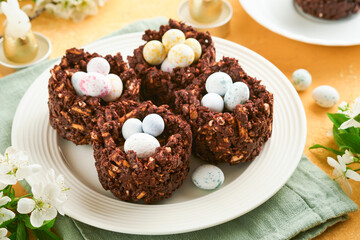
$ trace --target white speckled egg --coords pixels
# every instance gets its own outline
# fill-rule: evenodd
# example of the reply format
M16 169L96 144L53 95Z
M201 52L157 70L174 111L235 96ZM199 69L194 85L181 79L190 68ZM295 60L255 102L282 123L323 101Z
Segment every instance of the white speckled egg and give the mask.
M110 74L105 77L109 80L110 84L110 89L108 94L102 98L103 100L108 102L113 101L117 99L121 96L123 89L123 83L119 76L118 76L114 74Z
M334 106L339 100L339 95L336 89L330 86L324 85L323 85L314 89L312 93L312 96L316 103L320 106L325 108L329 108Z
M140 120L136 118L130 118L125 121L122 127L122 134L125 140L129 138L132 135L137 133L141 133L143 132L142 128L142 124L141 120Z
M71 78L72 87L73 86L75 91L78 96L82 96L84 95L80 88L79 84L81 79L85 77L86 75L86 73L81 71L77 71L79 72L74 73Z
M307 89L311 84L312 80L312 77L308 71L304 69L299 69L295 71L294 71L292 75L292 84L294 85L295 89L299 91L303 91Z
M126 140L124 144L124 149L126 153L131 150L137 153L138 158L144 158L148 157L154 153L157 147L160 147L160 144L158 140L154 137L148 134L144 133L136 133L132 135L127 139Z
M96 72L106 76L107 75L109 74L110 70L110 65L107 60L101 57L95 57L88 62L87 67L87 71L88 73L92 72Z
M185 67L190 65L193 63L195 56L195 54L193 50L188 46L184 44L177 44L169 50L168 57L170 64L174 66L175 67Z
M233 83L232 78L227 74L223 72L215 72L208 77L206 81L205 87L208 93L216 93L220 95L220 96L224 96L228 89L230 88Z
M184 44L185 44L192 48L195 54L194 62L195 61L197 61L200 57L202 53L202 50L201 45L198 40L197 40L194 38L189 38L185 40Z
M236 106L236 105L245 103L249 98L250 96L250 92L248 87L245 83L239 82L235 82L235 83L231 85L231 86L226 93L224 97L225 107L227 109L230 111L234 111L233 110Z
M181 30L177 29L171 29L166 32L165 33L162 38L162 42L167 52L174 46L178 44L184 43L185 39L185 35Z
M143 120L142 124L142 128L144 132L153 136L156 137L162 134L165 128L165 124L163 119L160 115L156 114L148 114Z
M205 164L196 168L192 175L192 180L195 185L200 188L206 190L213 190L220 187L223 184L224 180L224 175L221 169L216 166L209 164Z
M95 97L103 97L107 95L109 93L110 89L110 81L103 75L99 73L95 72L89 72L91 73L86 73L86 75L80 80L79 84L80 88L84 95Z
M224 101L222 97L219 94L215 93L206 93L208 94L204 95L201 101L201 105L209 108L211 110L209 111L218 112L223 112L224 106Z
M161 66L161 70L165 72L170 72L168 73L172 72L172 71L175 67L170 63L168 58L164 58L166 59L162 62Z
M161 64L166 57L166 52L165 48L161 42L157 40L152 40L147 43L146 44L143 49L143 56L147 63L151 64L152 65L157 65Z

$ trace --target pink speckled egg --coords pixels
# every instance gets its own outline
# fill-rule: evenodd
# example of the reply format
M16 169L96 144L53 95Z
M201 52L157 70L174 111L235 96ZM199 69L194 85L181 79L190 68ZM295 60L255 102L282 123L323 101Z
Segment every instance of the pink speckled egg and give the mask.
M86 74L86 76L81 79L79 83L80 88L84 95L95 97L103 97L107 95L109 93L110 89L110 82L106 76L96 72L91 72Z

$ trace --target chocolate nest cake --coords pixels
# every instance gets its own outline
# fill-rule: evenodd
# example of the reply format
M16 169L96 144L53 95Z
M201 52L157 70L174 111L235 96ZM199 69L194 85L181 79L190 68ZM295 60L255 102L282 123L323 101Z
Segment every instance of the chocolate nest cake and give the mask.
M360 9L360 0L294 0L301 8L304 12L311 15L315 17L332 20L335 20L349 16L349 15L357 13Z
M161 41L163 35L170 29L179 29L185 34L186 38L195 38L201 44L202 54L200 58L188 67L176 68L170 73L162 71L159 66L154 66L147 63L143 56L143 49L145 44L134 50L134 56L129 56L128 61L131 68L133 68L142 80L140 92L142 100L150 100L157 105L166 104L173 108L174 97L174 93L176 90L183 89L191 83L195 77L199 75L206 66L215 61L215 50L213 41L209 33L198 32L192 27L171 19L169 21L169 25L162 25L159 31L146 30L142 38L146 41L155 40Z
M57 132L62 137L73 142L78 145L90 143L90 134L97 120L96 111L104 111L110 105L115 105L120 109L118 114L123 114L127 111L138 105L138 103L129 100L138 100L140 85L140 81L136 76L134 70L128 68L119 52L114 56L108 55L104 57L110 63L110 72L120 76L124 86L124 91L121 97L114 102L104 102L101 98L86 96L79 96L77 95L71 82L71 76L78 71L86 71L86 65L93 57L102 57L96 53L90 54L81 49L72 48L67 50L59 65L55 65L51 71L51 77L48 84L49 97L48 101L50 124Z
M123 116L117 112L118 108L107 108L104 112L100 112L98 116L97 123L92 134L93 145L96 168L98 172L99 179L104 189L109 190L117 197L122 200L134 202L142 200L146 203L151 203L170 197L173 191L180 187L183 181L187 177L189 170L192 136L190 125L179 116L175 115L165 106L157 107L148 101L143 103L137 108ZM125 121L130 118L137 118L141 120L147 115L152 113L159 114L164 120L166 126L164 132L157 138L161 144L151 156L144 158L138 158L137 154L132 150L127 153L123 151L124 138L122 137L121 128Z
M261 85L261 81L247 75L241 67L236 59L224 57L221 61L213 64L202 74L185 90L180 90L176 92L176 108L185 118L190 124L192 128L194 138L193 145L193 151L195 155L202 159L212 163L227 163L234 165L239 163L253 160L260 152L264 144L271 135L272 131L273 111L273 95L267 91L265 86ZM201 105L201 99L206 94L205 83L208 76L215 72L226 72L232 78L233 82L242 82L246 84L250 91L250 99L243 104L238 104L232 112L223 112L219 113L210 111L210 109Z

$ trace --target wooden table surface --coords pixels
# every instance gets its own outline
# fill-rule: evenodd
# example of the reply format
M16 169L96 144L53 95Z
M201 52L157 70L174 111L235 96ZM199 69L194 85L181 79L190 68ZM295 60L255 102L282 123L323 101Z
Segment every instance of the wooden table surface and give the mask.
M326 157L332 154L323 150L308 150L309 146L318 143L332 147L336 147L332 137L328 137L327 133L332 126L326 115L327 112L336 112L336 107L325 109L317 106L312 99L311 94L313 89L320 85L330 85L336 88L340 95L340 100L350 102L360 95L360 46L344 47L329 47L306 44L285 38L272 32L255 22L243 9L238 1L230 0L234 13L231 22L231 30L229 35L225 38L244 46L258 53L267 59L280 69L289 79L293 71L299 68L305 68L312 74L313 82L309 89L299 94L306 112L307 122L307 140L304 152L312 162L324 170L327 174L331 174L332 170L326 163ZM96 16L89 17L80 23L75 23L70 20L59 19L47 14L42 14L32 22L32 29L45 35L52 41L53 49L50 58L62 56L67 48L78 47L90 43L103 36L123 27L132 22L141 19L162 16L178 19L177 7L182 0L154 0L150 1L138 0L128 0L124 1L110 0L99 11ZM360 212L350 213L347 221L339 223L325 231L318 239L360 239ZM353 188L353 194L352 198L358 205L360 202L360 183L350 181ZM0 77L12 74L13 70L0 66ZM0 16L0 23L4 21L4 16ZM0 34L5 30L0 25ZM24 0L21 5L31 1ZM16 188L20 190L21 186L17 185Z

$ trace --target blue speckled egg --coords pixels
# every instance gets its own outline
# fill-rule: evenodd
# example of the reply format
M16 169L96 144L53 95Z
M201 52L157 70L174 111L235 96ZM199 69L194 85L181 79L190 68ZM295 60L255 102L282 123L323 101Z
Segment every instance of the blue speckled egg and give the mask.
M329 108L335 106L339 100L339 95L336 89L330 86L324 85L318 87L313 90L312 95L313 98L318 105L325 108Z
M220 95L220 96L224 96L228 89L229 89L233 82L231 77L227 74L223 72L215 72L208 77L206 81L205 87L208 93L216 93Z
M205 164L196 168L192 175L192 180L195 185L200 188L206 190L213 190L218 188L223 184L224 180L224 175L221 169L216 166L209 164Z
M127 139L126 140L124 144L124 151L127 153L131 150L137 153L138 158L144 158L148 157L154 153L157 147L160 147L160 144L158 140L154 137L148 134L144 133L136 133L132 135Z
M201 101L201 105L209 108L211 110L209 111L218 112L223 112L224 106L224 101L220 95L216 93L206 93L208 94L204 95Z
M224 97L225 107L227 110L231 111L239 104L244 104L248 99L249 101L250 93L248 86L244 83L240 82L235 82L228 90L225 95Z
M125 121L122 127L122 134L124 138L124 139L128 139L131 135L138 133L142 133L143 132L142 127L142 123L139 119L135 118L130 118Z
M79 72L74 73L71 78L71 82L77 95L79 96L83 96L84 95L83 92L82 92L79 84L80 80L86 76L86 73L81 71L77 71Z
M307 89L311 84L312 80L312 76L311 75L307 70L303 69L299 69L295 71L294 71L292 75L292 84L294 85L295 89L299 91L303 91Z
M165 128L165 124L163 119L160 115L156 114L148 114L143 120L142 124L142 128L144 132L153 136L156 137L162 134Z

